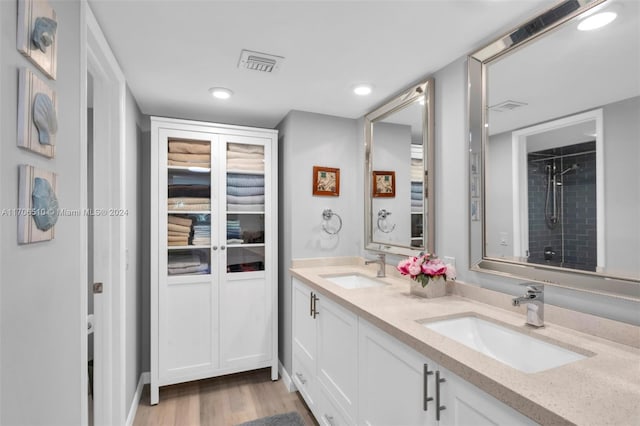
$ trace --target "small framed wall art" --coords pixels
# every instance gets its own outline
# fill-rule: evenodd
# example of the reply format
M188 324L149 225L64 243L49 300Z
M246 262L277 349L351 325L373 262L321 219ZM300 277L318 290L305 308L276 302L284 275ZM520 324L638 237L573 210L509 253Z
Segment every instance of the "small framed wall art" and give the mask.
M57 100L55 91L49 88L47 84L28 69L22 68L19 72L18 97L18 108L17 145L49 158L53 158L55 154L55 147L57 127Z
M55 11L46 0L18 0L17 43L17 49L45 74L51 79L56 80L57 60L57 19Z
M59 208L57 197L57 174L39 169L29 165L19 165L18 230L18 244L26 244L50 240L54 239L54 229L58 218Z
M313 195L326 196L339 196L340 184L340 168L332 168L317 166L313 166Z
M382 197L395 197L395 171L373 171L373 192L372 196L377 198Z

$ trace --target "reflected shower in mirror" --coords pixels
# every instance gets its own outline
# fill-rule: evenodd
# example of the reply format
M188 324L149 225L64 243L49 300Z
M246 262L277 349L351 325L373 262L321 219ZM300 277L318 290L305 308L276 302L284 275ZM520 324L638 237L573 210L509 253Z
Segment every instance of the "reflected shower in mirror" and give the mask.
M430 157L429 153L431 125L428 121L429 111L428 107L432 86L431 80L414 87L366 116L367 162L368 170L366 179L368 196L365 218L368 249L399 254L411 254L426 250L432 237L429 233L428 216L430 200L428 196L429 179L428 174Z
M469 61L469 83L471 156L480 155L483 187L480 195L483 207L480 220L471 220L470 232L472 264L480 270L510 273L521 277L556 282L562 280L578 288L589 281L590 288L608 291L612 281L597 281L602 276L636 283L627 289L637 293L637 282L640 278L640 180L636 178L640 153L640 4L633 1L578 0L562 2L548 12L526 23L511 33L470 56ZM608 25L592 31L582 31L585 17L613 11L618 17Z

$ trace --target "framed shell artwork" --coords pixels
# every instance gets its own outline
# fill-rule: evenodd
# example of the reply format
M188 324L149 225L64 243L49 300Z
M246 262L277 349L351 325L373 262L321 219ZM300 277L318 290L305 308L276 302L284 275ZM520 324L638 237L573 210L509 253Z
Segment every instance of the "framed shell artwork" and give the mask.
M26 68L21 68L19 72L18 97L18 130L17 145L51 159L55 156L55 147L57 128L57 99L55 91L51 88L33 72Z
M57 32L58 26L57 17L55 11L46 0L18 0L17 43L17 49L37 67L49 78L55 80L57 67Z

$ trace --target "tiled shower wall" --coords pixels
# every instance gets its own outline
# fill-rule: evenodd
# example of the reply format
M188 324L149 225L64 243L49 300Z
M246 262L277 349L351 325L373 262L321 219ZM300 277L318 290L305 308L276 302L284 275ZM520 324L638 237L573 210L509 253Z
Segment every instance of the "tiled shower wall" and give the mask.
M568 267L577 269L595 271L597 263L596 212L596 171L595 142L587 142L528 154L529 248L529 262L534 263ZM560 222L551 230L547 225L545 219L545 200L547 192L547 174L546 165L552 164L555 158L557 174L577 164L579 169L570 171L556 179L563 184L557 187L558 207L561 212ZM551 260L545 260L544 251L546 247L551 247L555 254ZM552 211L552 196L550 192L548 212ZM541 161L545 156L550 159Z

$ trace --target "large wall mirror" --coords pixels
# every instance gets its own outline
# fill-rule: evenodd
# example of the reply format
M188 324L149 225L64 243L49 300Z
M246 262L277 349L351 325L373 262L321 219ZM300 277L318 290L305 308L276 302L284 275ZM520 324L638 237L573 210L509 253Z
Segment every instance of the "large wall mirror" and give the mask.
M523 25L469 57L470 180L470 257L473 269L537 280L624 297L640 298L640 180L638 172L640 159L640 3L636 1L568 0ZM592 28L597 19L609 20L608 25Z
M429 79L414 86L365 116L365 174L365 223L366 249L396 254L410 255L425 251L434 252L434 239L433 154L433 80Z

